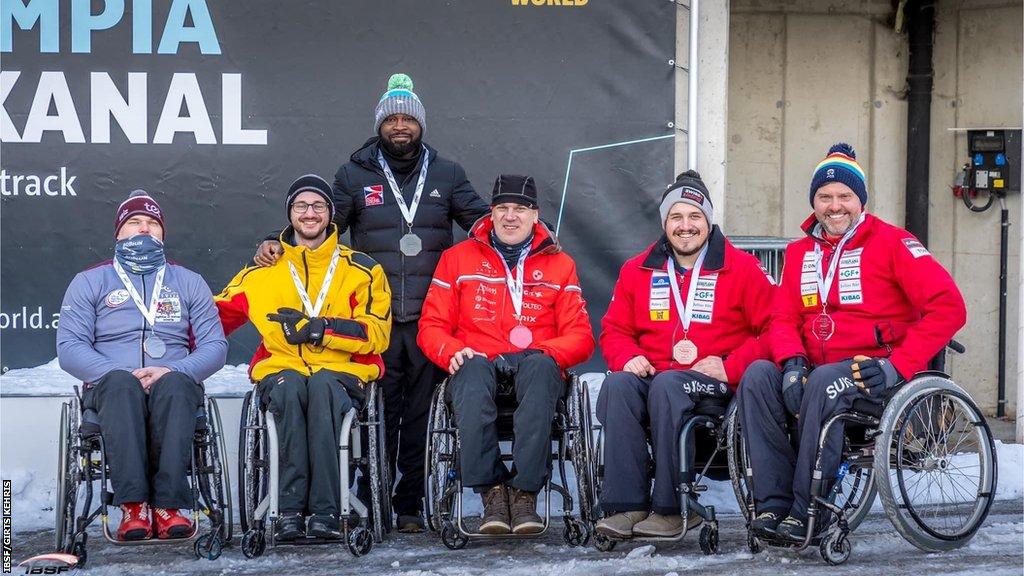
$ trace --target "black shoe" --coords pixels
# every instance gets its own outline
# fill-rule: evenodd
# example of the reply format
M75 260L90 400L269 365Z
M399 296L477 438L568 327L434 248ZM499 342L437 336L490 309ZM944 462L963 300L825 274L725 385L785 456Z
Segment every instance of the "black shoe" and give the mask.
M807 532L807 521L791 516L787 516L778 526L775 533L780 537L784 539L796 542L801 542L805 539Z
M316 514L309 517L306 533L309 537L321 539L341 539L340 520L336 515L328 514Z
M285 542L292 541L305 536L305 519L301 513L292 513L282 515L277 519L274 531L274 537L276 541Z
M425 525L420 513L413 514L415 515L401 514L398 517L398 532L403 533L419 533L424 531Z
M766 511L757 515L755 519L751 521L750 528L753 533L757 536L770 538L775 536L778 527L783 518L782 514L774 512Z

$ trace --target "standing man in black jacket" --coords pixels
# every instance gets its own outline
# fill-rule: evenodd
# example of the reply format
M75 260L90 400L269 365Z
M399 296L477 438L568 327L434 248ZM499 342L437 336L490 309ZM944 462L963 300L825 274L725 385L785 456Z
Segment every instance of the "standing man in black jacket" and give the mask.
M421 353L416 343L421 306L442 252L453 245L453 221L468 232L477 219L490 213L489 207L474 190L460 164L440 157L434 149L421 142L425 126L425 109L414 91L410 77L397 73L389 79L388 87L375 108L374 136L351 155L350 160L337 171L334 182L335 220L339 234L351 229L351 247L371 256L382 265L392 289L393 323L390 346L384 354L385 373L380 383L385 395L389 461L403 474L392 501L400 532L422 532L421 504L424 493L423 465L426 437L426 420L433 388L445 375ZM272 265L282 251L276 242L264 241L255 258L257 264Z

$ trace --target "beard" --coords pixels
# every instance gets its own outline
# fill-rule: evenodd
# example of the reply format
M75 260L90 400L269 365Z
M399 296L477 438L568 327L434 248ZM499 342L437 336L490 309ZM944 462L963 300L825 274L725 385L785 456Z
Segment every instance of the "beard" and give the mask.
M419 149L421 142L421 138L402 143L395 143L382 136L379 141L386 153L395 158L402 158Z
M316 232L311 234L303 230L302 226L298 227L293 227L295 233L298 237L308 241L313 241L319 239L324 233L329 223L324 223L323 226L318 228Z

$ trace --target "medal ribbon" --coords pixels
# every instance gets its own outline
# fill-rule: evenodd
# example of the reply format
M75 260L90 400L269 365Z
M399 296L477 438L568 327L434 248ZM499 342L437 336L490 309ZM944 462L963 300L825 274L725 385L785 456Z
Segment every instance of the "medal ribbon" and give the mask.
M668 263L668 270L672 296L675 303L684 332L684 339L686 338L691 323L693 310L692 307L697 285L708 248L707 243L699 254L691 273L690 283L688 288L686 305L684 306L681 296L681 293L676 275L675 260L674 255L669 254Z
M517 320L522 325L521 312L523 304L524 294L524 284L525 262L531 247L527 245L521 251L516 267L516 273L515 277L501 253L495 247L495 251L503 265L506 272L506 284L508 288Z
M865 220L865 213L862 212L860 217L851 229L845 233L833 254L830 260L827 274L823 279L822 272L822 268L823 252L819 243L815 242L815 263L816 281L823 309L824 311L827 301L832 286L834 282L838 264L841 259L841 253L847 241L851 239L859 226Z
M158 298L163 286L163 282L166 266L161 266L156 275L153 287L153 290L148 309L125 271L118 261L114 259L113 266L121 281L130 295L135 305L151 327L155 328L155 322Z
M381 166L384 172L386 179L399 207L403 217L410 229L412 228L413 222L420 203L421 197L425 184L429 161L429 154L425 146L423 148L423 160L411 205L411 209L407 204L389 166L384 158L382 152L378 149L377 161Z
M339 246L334 252L319 291L315 305L311 303L308 293L294 265L290 261L288 264L290 270L294 285L302 303L306 314L311 318L318 316L325 301L331 282L339 261L341 250Z

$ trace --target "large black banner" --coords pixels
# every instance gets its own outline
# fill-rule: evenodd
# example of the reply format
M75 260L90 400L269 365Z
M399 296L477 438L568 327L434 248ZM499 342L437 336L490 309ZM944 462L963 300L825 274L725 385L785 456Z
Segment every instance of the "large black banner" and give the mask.
M204 275L215 293L252 256L258 238L285 222L284 190L296 176L314 171L328 178L372 132L374 107L392 72L409 73L428 114L424 140L465 167L473 184L486 200L498 172L533 174L541 187L541 217L557 226L565 249L576 258L596 332L620 264L658 235L656 199L672 175L673 68L676 4L655 0L354 0L347 1L195 0L0 0L0 120L2 205L0 209L0 329L3 369L38 365L54 357L54 333L64 290L76 271L112 256L114 209L131 189L142 188L154 195L165 211L168 256ZM256 344L254 331L233 336L231 363L246 362ZM589 367L603 365L597 355Z

